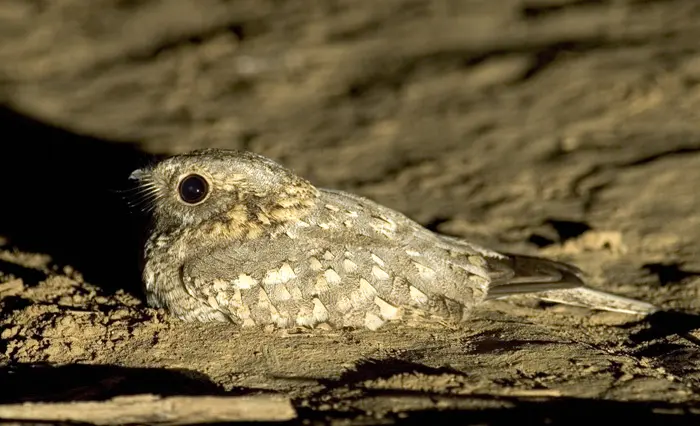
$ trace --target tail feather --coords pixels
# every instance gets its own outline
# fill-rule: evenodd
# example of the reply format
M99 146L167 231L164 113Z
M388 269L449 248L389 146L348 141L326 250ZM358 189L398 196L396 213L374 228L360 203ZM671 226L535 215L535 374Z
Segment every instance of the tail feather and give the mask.
M655 306L645 302L597 290L587 287L580 287L577 288L549 291L538 294L537 297L543 300L571 305L623 313L648 315L660 310Z
M489 265L495 273L489 289L488 298L497 298L520 294L581 287L585 285L582 271L571 265L543 258L520 255L509 255L502 259L489 259Z
M635 314L642 314L646 315L658 311L657 307L648 303L608 293L590 288L585 285L583 272L574 266L564 263L537 257L518 255L509 255L502 259L488 259L494 272L494 278L490 286L487 299L497 299L522 294L530 294L543 300L595 309Z

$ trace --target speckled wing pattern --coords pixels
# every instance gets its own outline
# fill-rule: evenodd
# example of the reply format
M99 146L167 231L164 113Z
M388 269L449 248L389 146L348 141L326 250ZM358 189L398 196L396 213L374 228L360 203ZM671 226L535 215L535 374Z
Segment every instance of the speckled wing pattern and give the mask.
M202 254L185 263L182 272L183 281L190 294L203 301L231 321L245 325L273 324L279 327L310 326L326 323L333 327L346 326L376 329L388 321L401 319L407 310L421 310L440 317L460 319L464 312L485 299L490 279L487 257L498 258L498 254L465 243L455 244L423 228L399 213L357 196L337 191L324 190L318 206L305 220L281 229L277 233L259 239L228 244Z

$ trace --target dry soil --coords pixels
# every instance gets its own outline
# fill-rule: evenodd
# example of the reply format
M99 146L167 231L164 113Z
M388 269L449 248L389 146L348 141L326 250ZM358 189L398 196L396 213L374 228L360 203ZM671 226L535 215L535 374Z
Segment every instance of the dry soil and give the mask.
M98 401L122 395L222 396L276 393L291 398L298 421L345 424L452 421L461 424L602 424L621 418L630 423L699 424L700 416L700 297L700 2L693 0L324 0L297 2L266 0L2 0L0 8L0 403ZM137 264L144 217L128 209L120 196L130 171L164 155L206 146L248 149L271 157L320 185L354 191L397 209L437 231L474 240L498 249L547 256L576 263L589 274L592 286L658 304L669 311L646 318L547 304L530 299L490 302L459 329L314 332L294 334L243 332L228 325L184 324L144 305Z

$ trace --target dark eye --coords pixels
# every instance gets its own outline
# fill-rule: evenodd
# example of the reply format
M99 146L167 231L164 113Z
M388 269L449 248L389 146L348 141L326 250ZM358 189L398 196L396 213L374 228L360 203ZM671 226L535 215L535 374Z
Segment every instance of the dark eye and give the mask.
M192 174L184 177L180 182L178 189L179 195L182 201L188 204L196 204L202 202L207 196L209 192L209 183L201 176L196 174Z

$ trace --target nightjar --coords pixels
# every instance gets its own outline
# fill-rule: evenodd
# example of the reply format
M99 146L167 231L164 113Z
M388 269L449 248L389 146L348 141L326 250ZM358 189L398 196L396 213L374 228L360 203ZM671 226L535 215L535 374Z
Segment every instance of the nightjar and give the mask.
M170 157L150 167L134 171L130 177L137 180L152 210L152 226L144 251L143 277L148 304L167 309L171 314L185 321L227 321L241 326L310 327L365 327L374 331L389 322L410 322L420 318L439 318L450 322L463 320L474 307L486 300L531 292L541 299L601 309L646 315L657 310L650 304L598 291L584 285L581 272L573 266L541 258L502 254L463 240L434 233L400 213L359 196L340 191L318 188L270 159L249 152L207 149Z

